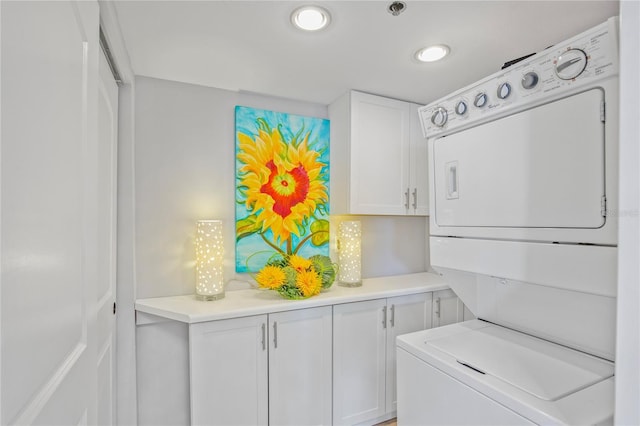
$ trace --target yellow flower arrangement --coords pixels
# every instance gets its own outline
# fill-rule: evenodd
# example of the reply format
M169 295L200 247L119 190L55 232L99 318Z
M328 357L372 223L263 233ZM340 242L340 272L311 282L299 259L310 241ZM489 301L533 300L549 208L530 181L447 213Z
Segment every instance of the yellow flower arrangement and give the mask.
M255 278L260 288L275 290L283 297L290 299L304 299L319 294L321 290L329 288L335 280L336 268L328 256L320 255L315 255L307 259L297 255L290 255L269 261L257 274Z

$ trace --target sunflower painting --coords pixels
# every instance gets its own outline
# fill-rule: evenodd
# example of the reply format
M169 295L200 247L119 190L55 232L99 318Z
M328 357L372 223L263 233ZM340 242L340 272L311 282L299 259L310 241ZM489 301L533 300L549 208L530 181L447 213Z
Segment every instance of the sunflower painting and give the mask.
M308 257L318 254L329 255L329 120L314 118L237 106L235 111L236 123L236 272L256 272L275 256L284 257L294 255Z

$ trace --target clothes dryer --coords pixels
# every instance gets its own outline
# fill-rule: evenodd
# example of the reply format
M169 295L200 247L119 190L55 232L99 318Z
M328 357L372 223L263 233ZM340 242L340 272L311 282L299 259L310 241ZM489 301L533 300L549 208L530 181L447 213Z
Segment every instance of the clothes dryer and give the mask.
M617 243L618 121L618 72L617 21L615 17L602 24L418 110L428 142L430 183L430 243L431 263L479 320L398 337L398 422L402 424L596 424L612 422L613 410Z

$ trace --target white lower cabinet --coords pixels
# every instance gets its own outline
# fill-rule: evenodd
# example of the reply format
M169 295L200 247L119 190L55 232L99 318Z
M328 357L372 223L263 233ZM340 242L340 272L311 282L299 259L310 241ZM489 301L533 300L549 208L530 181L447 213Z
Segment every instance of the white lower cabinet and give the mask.
M314 308L240 318L191 324L189 329L191 397L191 424L196 425L276 425L331 424L331 385L332 310L330 306Z
M189 324L191 425L315 425L372 424L393 417L397 409L396 360L396 336L429 328L436 319L441 324L450 320L448 312L458 312L457 298L452 291L436 291L417 294L229 319ZM440 311L440 316L432 315L433 306Z
M330 425L332 413L332 306L327 306L272 314L269 314L269 331L271 332L269 346L269 425Z
M387 371L386 413L397 411L397 403L396 344L396 336L430 328L432 327L432 293L421 294L391 298L387 300L390 305L390 317L389 326L387 329Z
M396 409L396 350L395 339L397 335L430 328L432 311L432 293L424 293L412 295L335 305L333 309L334 326L333 341L333 424L337 425L373 422L392 417Z
M189 327L189 337L191 404L191 425L268 425L268 373L267 338L267 314L249 317L192 324Z
M444 290L440 290L433 293L433 313L432 326L437 327L459 322L470 319L468 316L470 312L467 313L467 317L465 317L465 307L462 302L452 290L448 289Z

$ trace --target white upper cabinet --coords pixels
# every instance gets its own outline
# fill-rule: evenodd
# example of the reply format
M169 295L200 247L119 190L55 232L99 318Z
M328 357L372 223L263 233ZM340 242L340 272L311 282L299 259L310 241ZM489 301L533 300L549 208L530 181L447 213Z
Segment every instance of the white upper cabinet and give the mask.
M421 133L417 111L418 105L393 99L352 91L340 98L329 106L329 114L331 122L331 210L333 214L390 215L428 215L427 146Z
M418 110L421 105L417 104L410 104L411 112L410 116L411 132L410 148L409 152L410 158L410 187L411 188L409 213L418 216L427 216L429 213L429 206L428 202L429 198L428 189L429 185L428 160L428 146L426 138L424 138L420 124Z

